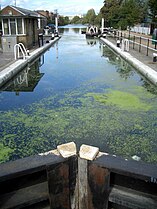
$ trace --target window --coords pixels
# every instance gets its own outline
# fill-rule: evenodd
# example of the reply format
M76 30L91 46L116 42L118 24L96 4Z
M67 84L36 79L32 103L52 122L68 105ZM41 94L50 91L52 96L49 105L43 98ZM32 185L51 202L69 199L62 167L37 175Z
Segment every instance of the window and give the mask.
M16 24L15 19L10 19L10 25L11 35L16 35Z
M22 19L17 19L17 31L18 29L17 33L19 34L23 34L22 27Z
M24 23L22 18L16 18L18 19L12 18L8 18L10 19L3 19L3 25L4 35L16 35L23 34L24 32Z
M4 28L4 33L5 35L9 34L9 28L8 19L4 19L3 22L4 27L3 25Z
M11 15L12 15L12 11L10 10L8 10L8 14Z

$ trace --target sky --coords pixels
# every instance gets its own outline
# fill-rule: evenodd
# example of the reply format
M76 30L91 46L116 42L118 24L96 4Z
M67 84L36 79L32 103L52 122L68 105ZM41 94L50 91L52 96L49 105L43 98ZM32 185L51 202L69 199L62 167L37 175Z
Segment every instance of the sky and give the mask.
M53 12L57 9L59 14L62 15L66 16L73 15L77 15L86 14L88 10L92 8L94 9L96 13L98 13L103 5L104 0L0 0L1 7L3 8L8 5L12 5L20 7L27 9L34 10L47 10L51 12Z

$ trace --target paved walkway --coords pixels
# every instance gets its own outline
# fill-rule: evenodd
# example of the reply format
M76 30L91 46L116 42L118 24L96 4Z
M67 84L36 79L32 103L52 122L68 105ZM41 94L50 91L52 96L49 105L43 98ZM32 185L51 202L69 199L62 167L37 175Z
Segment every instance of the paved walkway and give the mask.
M10 65L11 64L15 62L14 57L12 53L4 53L0 52L0 72Z

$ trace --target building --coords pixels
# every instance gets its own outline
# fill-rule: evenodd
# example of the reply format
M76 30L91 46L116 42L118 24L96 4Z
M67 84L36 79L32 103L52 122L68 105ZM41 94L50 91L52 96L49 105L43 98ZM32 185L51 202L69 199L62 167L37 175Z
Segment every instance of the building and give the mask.
M43 30L44 25L40 23L44 20L46 20L46 17L36 12L22 8L17 7L13 6L8 6L2 9L0 17L2 22L2 48L3 52L13 52L15 44L20 43L20 42L24 44L26 48L30 48L34 46L38 41L38 34L42 32Z

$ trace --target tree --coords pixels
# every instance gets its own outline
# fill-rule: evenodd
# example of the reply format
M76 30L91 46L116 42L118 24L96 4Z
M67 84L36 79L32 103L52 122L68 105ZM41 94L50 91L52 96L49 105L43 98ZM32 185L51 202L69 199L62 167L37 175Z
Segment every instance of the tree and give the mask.
M78 16L74 16L72 20L71 19L71 24L77 24L81 23L81 18Z
M83 23L86 23L94 25L94 22L96 17L95 10L93 9L89 9L91 10L88 10L86 15L85 15L83 19Z
M145 13L146 15L146 7L145 7L147 0L105 0L104 2L104 6L102 7L100 11L105 20L106 24L106 26L119 27L123 28L121 29L126 29L128 25L130 27L136 25L134 24L141 22L144 18Z
M122 1L123 0L106 0L104 1L104 5L101 9L100 12L102 15L102 16L105 20L105 27L106 27L110 26L115 27L119 19L119 11Z
M121 7L119 11L120 11L120 19L118 23L118 27L119 25L122 29L126 29L127 26L131 27L132 26L133 26L138 23L140 23L143 18L143 17L142 13L143 11L140 4L139 4L137 0L125 0L127 1L123 2Z
M98 26L99 28L101 26L102 14L100 12L97 16L96 14L96 17L94 21L94 25Z
M149 18L150 17L152 22L151 27L151 32L152 34L153 30L157 25L157 1L155 0L148 0L149 12L150 10L149 14Z

